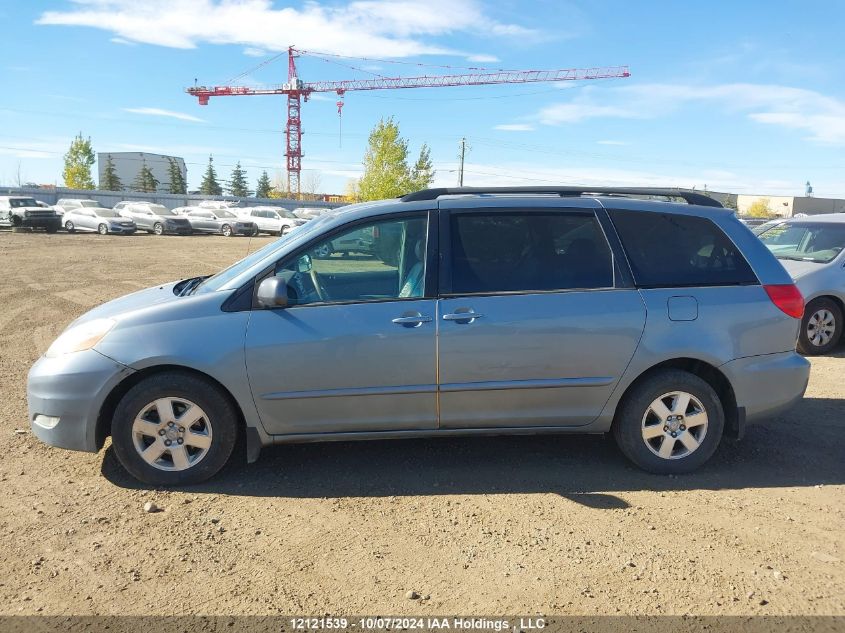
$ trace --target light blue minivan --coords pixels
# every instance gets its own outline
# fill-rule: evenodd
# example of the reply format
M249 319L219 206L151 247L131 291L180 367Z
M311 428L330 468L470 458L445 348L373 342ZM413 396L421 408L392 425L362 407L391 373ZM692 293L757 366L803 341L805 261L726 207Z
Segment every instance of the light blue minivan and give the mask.
M800 400L808 383L809 363L794 351L804 301L780 262L732 213L704 195L674 189L545 188L429 189L397 199L348 206L316 219L211 277L184 280L137 292L97 307L71 324L30 371L27 389L33 433L50 445L86 451L99 451L108 435L121 464L135 477L153 485L181 485L209 479L229 460L239 436L245 438L248 461L256 460L262 446L279 443L483 434L613 433L623 453L644 469L658 473L688 472L708 460L724 435L740 436L747 421L766 419ZM658 195L685 203L656 201Z

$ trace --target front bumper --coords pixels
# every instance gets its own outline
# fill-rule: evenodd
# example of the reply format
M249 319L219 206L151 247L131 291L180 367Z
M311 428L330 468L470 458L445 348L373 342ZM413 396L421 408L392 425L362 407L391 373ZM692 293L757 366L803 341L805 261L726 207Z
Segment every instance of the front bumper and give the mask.
M58 230L61 226L61 217L35 217L33 218L21 218L21 227L31 228L52 229Z
M190 227L185 227L169 228L165 227L164 232L168 234L183 235L190 235L193 233L193 229Z
M116 234L124 234L129 235L134 234L137 230L136 226L125 227L123 226L109 225L109 233Z
M732 385L738 406L744 409L748 423L775 416L789 409L802 399L808 384L811 363L795 352L785 352L737 359L719 367Z
M30 370L27 385L27 394L30 424L33 434L46 444L68 449L95 452L99 449L96 431L97 420L105 398L119 382L135 371L93 350L88 350L53 358L41 357ZM36 421L46 418L52 418L49 428Z

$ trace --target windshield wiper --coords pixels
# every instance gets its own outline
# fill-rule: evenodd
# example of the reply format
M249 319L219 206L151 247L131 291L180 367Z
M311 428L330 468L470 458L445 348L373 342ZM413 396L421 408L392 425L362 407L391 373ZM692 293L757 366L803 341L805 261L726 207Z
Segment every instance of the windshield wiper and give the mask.
M181 287L178 291L178 296L186 296L192 293L199 284L211 275L209 275L192 278L181 282Z

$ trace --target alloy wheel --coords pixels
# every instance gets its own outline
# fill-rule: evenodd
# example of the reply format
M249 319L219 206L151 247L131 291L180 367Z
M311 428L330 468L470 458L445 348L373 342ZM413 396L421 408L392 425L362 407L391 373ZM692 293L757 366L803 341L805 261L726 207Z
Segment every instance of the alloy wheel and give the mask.
M822 347L828 344L831 340L836 330L836 321L832 312L827 309L823 308L813 313L808 319L806 331L807 338L811 344L817 347Z
M195 466L207 455L212 443L212 427L208 417L201 407L186 399L174 397L166 397L155 400L144 406L134 420L132 427L132 438L135 449L145 462L156 469L167 471L183 471Z
M698 449L707 433L708 417L706 410L700 400L690 393L681 390L664 394L653 400L643 416L641 426L643 440L648 448L656 455L664 459L680 459L686 457Z

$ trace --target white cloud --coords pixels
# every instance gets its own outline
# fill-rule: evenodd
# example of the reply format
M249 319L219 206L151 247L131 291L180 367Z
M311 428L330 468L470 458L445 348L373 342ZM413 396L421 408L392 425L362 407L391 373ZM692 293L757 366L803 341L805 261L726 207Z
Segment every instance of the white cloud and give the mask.
M671 168L643 169L624 169L588 166L562 163L553 167L538 163L501 163L489 164L468 162L465 166L465 184L472 186L528 186L532 185L591 186L637 186L701 188L706 184L709 190L745 193L762 192L779 193L783 195L801 195L801 183L775 179L755 173L738 174L718 169L696 169L688 174ZM450 168L452 164L436 163L437 172L433 186L454 186L455 170Z
M262 57L267 56L267 52L264 49L252 47L248 47L243 50L243 54L247 56L254 57Z
M322 4L313 0L298 8L289 7L275 8L271 0L86 0L75 0L75 6L66 10L44 12L36 22L43 25L85 26L107 30L124 40L177 48L194 48L200 43L235 44L272 51L283 51L292 42L302 49L356 56L380 56L401 57L454 52L422 39L460 32L474 32L509 37L528 37L535 32L518 25L501 23L489 17L478 0L355 0L342 4Z
M124 108L124 111L131 113L172 118L185 121L196 122L205 122L205 120L188 114L183 113L159 108L147 107L137 107L135 108Z
M466 57L467 61L473 62L484 63L493 63L501 61L500 58L493 55L483 54L474 54Z
M519 123L516 124L503 124L497 125L493 128L497 130L519 132L532 131L536 128L531 124Z
M755 122L809 131L808 139L818 143L845 144L845 102L811 90L780 85L735 83L710 85L664 84L642 84L615 87L608 89L592 86L583 89L579 95L567 102L545 107L534 116L540 122L547 125L558 125L599 118L652 119L668 115L687 105L704 105L709 108L716 107L729 112L742 112Z
M121 45L130 46L135 46L136 43L125 39L120 37L114 37L109 40L113 43Z

